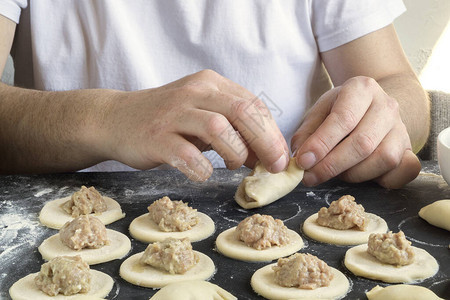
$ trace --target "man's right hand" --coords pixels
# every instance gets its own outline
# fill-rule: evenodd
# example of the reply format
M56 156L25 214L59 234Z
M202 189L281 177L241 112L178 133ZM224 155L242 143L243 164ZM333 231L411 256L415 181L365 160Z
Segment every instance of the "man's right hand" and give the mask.
M205 150L214 149L223 158L229 169L235 169L245 164L251 168L258 158L269 171L278 172L286 168L289 158L287 144L265 104L254 95L239 85L210 70L204 70L158 88L129 92L118 92L107 106L100 124L100 137L98 147L102 147L105 157L116 160L138 169L149 169L165 163L177 168L192 180L204 181L212 174L212 166L208 159L201 153Z

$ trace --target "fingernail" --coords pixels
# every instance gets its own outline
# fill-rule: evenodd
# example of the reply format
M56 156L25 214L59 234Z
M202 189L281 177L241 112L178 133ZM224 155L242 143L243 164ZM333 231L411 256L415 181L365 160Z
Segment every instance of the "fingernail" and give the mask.
M297 161L302 168L306 170L309 169L315 165L316 161L316 157L314 153L310 152L306 152L299 157Z
M272 164L271 168L271 172L276 173L283 171L286 168L287 164L287 159L285 154L283 154L276 162Z

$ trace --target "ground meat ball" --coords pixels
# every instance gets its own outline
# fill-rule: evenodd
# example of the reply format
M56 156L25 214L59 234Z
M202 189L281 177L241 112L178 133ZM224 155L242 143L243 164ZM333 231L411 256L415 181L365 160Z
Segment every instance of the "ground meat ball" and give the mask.
M92 213L100 213L106 211L107 207L105 202L103 198L97 190L93 187L87 188L86 186L82 186L80 190L76 192L72 195L70 200L61 205L62 209L73 217L75 218L81 215L86 215Z
M271 217L273 216L256 214L246 218L237 225L236 234L237 238L245 243L245 244L258 250L268 248L274 245L281 246L289 243L288 230L281 220Z
M401 231L394 234L390 230L390 232L382 234L383 233L374 233L369 236L368 245L367 251L381 262L394 265L406 265L411 264L414 260L415 255L410 241L406 240L404 233Z
M140 263L150 265L154 267L168 271L171 274L183 274L197 263L199 259L197 254L192 250L192 246L188 238L180 239L169 238L161 242L156 242L148 246L140 259Z
M330 204L329 208L323 207L319 210L318 215L317 223L322 226L328 227L341 230L344 230L352 228L356 226L360 230L364 231L366 229L368 221L365 217L364 209L362 205L356 204L354 196L346 195L335 201Z
M325 262L310 254L296 253L287 258L280 258L277 263L277 265L273 267L275 282L284 287L296 287L302 289L314 289L325 286L328 286L333 278L333 274L331 273L331 269Z
M48 262L43 264L39 273L35 278L34 281L37 287L42 291L50 296L55 296L59 294L68 295L73 295L79 293L87 293L90 289L91 277L89 265L83 261L80 256L71 257L69 256L62 256L60 257L55 257Z
M70 222L67 222L60 230L59 235L62 242L64 244L70 248L75 250L79 250L85 248L100 248L103 246L108 244L106 228L104 224L97 218L92 216L83 215L77 218L76 218Z
M197 210L190 207L185 203L181 201L172 201L169 197L165 196L151 204L148 208L150 218L157 224L161 230L166 232L181 231L185 231L190 229L198 223L199 219L197 215Z

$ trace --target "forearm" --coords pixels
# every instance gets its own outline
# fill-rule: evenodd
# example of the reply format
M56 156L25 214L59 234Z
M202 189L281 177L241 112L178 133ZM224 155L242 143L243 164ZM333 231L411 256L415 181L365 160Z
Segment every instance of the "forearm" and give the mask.
M81 169L106 159L100 146L102 142L102 121L107 111L108 97L115 92L107 90L81 90L62 92L47 92L23 89L6 85L0 83L0 173L15 173L56 172L69 171Z
M377 81L385 92L398 101L400 109L401 118L406 126L411 141L413 153L416 153L424 146L428 138L430 126L430 105L427 93L424 90L414 74L398 74L385 77Z

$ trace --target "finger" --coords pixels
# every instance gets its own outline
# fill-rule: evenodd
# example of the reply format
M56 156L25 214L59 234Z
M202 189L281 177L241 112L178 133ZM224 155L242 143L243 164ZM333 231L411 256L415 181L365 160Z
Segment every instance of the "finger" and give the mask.
M171 135L170 147L161 152L162 160L166 163L176 168L186 175L190 179L194 181L205 181L210 177L213 171L213 168L210 161L200 152L200 150L181 136L177 135Z
M176 131L186 135L196 136L204 143L211 146L224 160L229 169L235 169L241 166L246 161L248 154L247 146L240 135L223 115L205 110L191 109L183 114L177 121Z
M236 105L237 108L231 113L233 119L232 123L234 127L238 129L241 135L252 150L268 171L275 173L279 172L285 169L289 162L289 149L285 139L278 127L270 112L263 102L259 99L255 99L251 101L243 101ZM244 105L244 110L238 107Z
M322 160L310 169L304 180L304 185L316 185L337 176L346 171L358 165L372 155L376 161L377 156L375 153L383 139L390 134L393 136L388 139L392 142L391 148L395 148L392 145L398 145L403 152L405 148L410 147L408 136L403 124L400 121L398 126L394 126L388 121L381 118L376 110L370 110L367 115L349 136L338 145ZM356 170L360 173L367 172L363 177L371 176L371 172L382 172L382 165L374 166L374 169L366 169L364 164ZM391 156L394 151L386 150ZM375 161L369 160L369 163L376 164ZM376 178L380 173L368 179ZM386 116L390 119L388 112L386 112ZM398 137L403 137L400 141ZM357 175L350 173L347 175ZM402 156L402 153L397 156Z
M253 169L258 161L258 159L255 153L250 149L249 148L249 153L246 162L245 161L244 165L251 169Z
M371 180L379 177L398 167L404 155L406 149L411 149L411 145L406 130L404 126L396 126L383 140L373 153L366 159L342 173L339 177L341 179L348 182L361 182Z
M349 80L349 83L341 87L330 113L323 122L311 136L306 141L297 152L297 161L298 165L305 169L309 169L319 162L340 142L355 129L358 124L365 114L372 102L372 98L373 92L368 91L368 87L360 83L360 80Z
M400 143L402 150L408 146L404 143L409 143L408 135L398 113L398 106L395 100L390 98L386 101L373 101L370 107L355 129L338 145L328 153L326 157L319 162L311 171L316 174L317 184L326 181L338 175L363 161L370 156L375 151L386 136L390 133L397 138L393 143ZM394 125L395 121L399 125Z
M396 189L401 187L413 180L417 177L421 169L421 165L419 160L415 154L410 150L406 150L402 159L398 167L383 175L375 180L377 183L386 188Z
M287 144L269 110L261 100L256 98L250 101L241 98L233 97L220 93L211 96L210 101L204 101L200 104L199 108L210 111L216 112L225 116L238 131L247 144L255 153L267 170L275 173L284 170L287 166L289 161L289 157Z
M317 129L321 125L328 115L334 102L329 101L328 99L334 98L337 93L338 89L333 89L328 91L318 99L314 106L309 109L305 114L302 121L300 126L297 130L293 136L291 140L291 148L294 156L296 156L298 150L305 142Z

